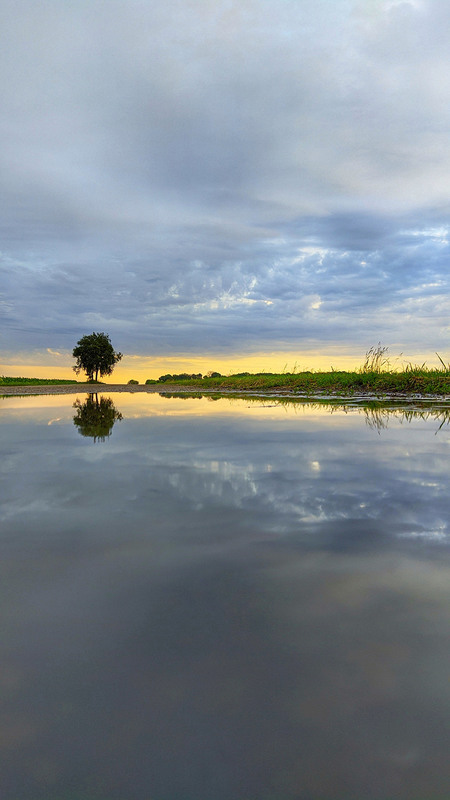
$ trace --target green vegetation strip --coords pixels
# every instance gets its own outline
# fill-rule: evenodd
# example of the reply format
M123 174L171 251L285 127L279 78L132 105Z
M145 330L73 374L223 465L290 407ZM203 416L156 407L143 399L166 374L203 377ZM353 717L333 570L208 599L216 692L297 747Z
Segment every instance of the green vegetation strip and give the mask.
M256 390L280 391L286 393L350 395L360 393L379 395L398 393L417 394L434 394L443 395L450 394L450 370L414 368L399 372L348 372L342 371L289 373L279 374L265 373L197 378L192 376L180 379L174 375L169 382L165 376L163 381L146 381L149 385L170 382L171 385L190 386L202 389L223 389L239 391Z
M174 385L202 391L212 390L219 391L248 392L252 391L288 394L316 395L320 394L329 395L350 396L358 394L368 394L378 396L398 394L423 395L450 395L450 369L429 369L425 367L412 367L402 371L360 371L350 372L342 371L286 373L278 374L272 373L240 374L225 376L215 373L211 376L189 375L162 376L159 380L148 380L145 384L156 386ZM81 382L69 380L4 377L0 378L0 386L49 385L77 384L81 387L93 381ZM129 384L137 384L137 381L129 381Z
M25 378L21 377L12 377L0 376L0 385L9 386L36 385L52 385L75 384L79 383L75 380L53 379Z

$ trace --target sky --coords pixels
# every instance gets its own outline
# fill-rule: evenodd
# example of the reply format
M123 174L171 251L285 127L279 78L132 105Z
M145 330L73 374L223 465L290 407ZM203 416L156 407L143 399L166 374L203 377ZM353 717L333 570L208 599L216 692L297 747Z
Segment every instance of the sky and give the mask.
M344 367L362 361L368 348L380 341L395 358L434 364L436 351L450 361L449 275L450 147L450 5L444 0L92 0L3 0L0 6L0 316L0 373L73 377L71 352L81 335L104 330L124 356L114 376L144 378L175 371L230 371Z

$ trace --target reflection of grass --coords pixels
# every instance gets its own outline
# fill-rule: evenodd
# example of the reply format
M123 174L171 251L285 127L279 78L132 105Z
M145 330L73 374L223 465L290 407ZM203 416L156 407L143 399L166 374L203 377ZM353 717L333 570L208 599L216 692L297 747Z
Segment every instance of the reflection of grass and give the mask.
M165 393L160 392L158 396L165 398L190 399L201 399L205 396L200 392L192 392L184 391L182 392L163 392Z
M340 411L346 413L353 412L364 414L366 422L371 428L379 431L388 427L389 421L393 419L408 423L416 419L425 421L434 420L439 423L439 430L446 425L450 425L450 405L443 405L430 401L423 403L416 401L405 405L405 401L385 401L357 399L351 400L345 400L338 398L316 399L312 401L303 397L287 396L270 396L264 397L260 395L242 394L238 392L215 392L211 394L199 392L169 392L159 394L164 398L191 399L206 399L213 402L222 399L232 402L245 400L248 404L257 404L261 407L300 407L310 411L324 410L331 413Z
M363 407L367 424L378 431L387 428L391 418L395 418L401 422L410 422L416 419L425 421L434 420L439 423L439 430L446 425L450 425L450 407L435 406L426 408L426 407L415 406L410 408L399 408L373 403Z

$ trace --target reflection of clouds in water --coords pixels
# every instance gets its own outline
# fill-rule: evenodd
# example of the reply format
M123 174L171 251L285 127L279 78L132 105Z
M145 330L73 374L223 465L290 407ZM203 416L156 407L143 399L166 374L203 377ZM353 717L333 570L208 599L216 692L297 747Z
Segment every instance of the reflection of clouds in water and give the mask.
M405 538L421 538L432 541L443 541L447 539L448 535L448 526L447 522L442 522L438 527L433 530L426 530L412 531L405 533L399 534Z
M63 580L51 581L32 598L37 607L25 626L21 618L15 620L22 635L22 655L33 668L24 675L21 690L26 711L16 719L22 748L32 748L36 761L56 753L57 775L37 782L54 788L72 776L74 747L85 771L75 784L83 788L85 775L94 776L98 785L108 785L111 800L140 800L150 789L156 797L194 796L204 800L246 796L268 798L267 785L283 786L282 800L297 800L299 786L312 797L366 797L369 784L374 796L410 800L418 783L433 790L449 777L446 740L435 704L437 698L442 709L450 702L443 635L449 632L449 585L447 566L383 554L300 553L294 549L275 551L263 543L259 548L206 557L198 552L181 560L173 547L165 563L151 561L149 552L119 552L105 560L101 552L91 552L89 560L75 556ZM47 700L43 707L29 678L37 669L38 689ZM56 748L51 734L56 723L66 734ZM16 749L6 767L11 770L20 754ZM128 785L130 764L134 764L132 786ZM29 761L19 775L29 775ZM45 629L50 617L52 636Z
M223 502L237 509L264 512L269 527L276 519L279 531L295 528L301 533L300 524L351 520L352 524L370 521L373 534L379 525L380 533L432 537L429 531L430 522L434 531L439 530L439 537L434 533L435 538L446 538L448 525L442 514L444 508L450 511L447 476L440 480L424 481L410 476L407 469L403 475L398 469L382 476L372 465L359 465L356 470L358 478L349 479L342 466L311 462L300 463L296 472L272 465L269 472L265 463L245 465L214 461L200 461L197 457L189 467L185 464L171 467L168 482L183 501L200 509ZM157 467L153 481L162 489L166 480L163 468ZM414 486L414 498L411 500L411 486Z
M379 439L361 425L360 416L334 412L333 418L346 424L321 426L321 419L294 417L278 420L235 418L148 418L124 421L108 442L89 448L69 437L66 425L51 426L52 436L47 435L48 426L33 428L35 454L30 457L28 448L18 446L12 423L5 438L5 453L0 469L4 477L3 517L26 525L34 516L38 524L57 529L61 514L69 513L78 526L120 527L125 514L138 526L165 516L167 504L190 516L194 528L196 513L220 515L245 512L245 524L267 533L343 536L342 525L347 522L347 535L362 537L369 532L374 543L377 535L421 536L440 541L446 539L450 514L450 496L448 484L448 445L445 439L434 437L433 420L419 420L420 425L405 423L387 429ZM20 473L20 482L11 477Z
M257 472L253 464L243 465L236 465L226 461L199 462L194 459L193 466L201 477L199 483L205 498L213 496L220 497L231 494L236 500L237 505L242 506L246 498L251 498L258 494ZM267 472L267 468L263 465L262 470Z
M140 800L146 796L203 800L255 797L259 800L313 798L445 798L450 784L446 723L450 706L447 642L450 631L450 581L445 549L426 550L424 537L434 530L446 534L450 508L447 444L435 437L432 425L392 427L377 438L357 414L335 429L310 420L267 421L146 418L122 422L109 441L93 447L72 425L4 426L5 458L0 465L7 510L0 567L0 600L4 625L0 644L2 705L7 726L0 726L0 757L7 800L65 797L69 786L76 797Z

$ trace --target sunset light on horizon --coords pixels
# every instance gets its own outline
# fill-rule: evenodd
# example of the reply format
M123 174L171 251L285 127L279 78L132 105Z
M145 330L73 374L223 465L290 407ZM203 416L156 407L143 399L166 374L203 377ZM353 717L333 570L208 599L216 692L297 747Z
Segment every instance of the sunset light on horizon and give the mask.
M115 367L113 374L102 379L102 383L121 384L133 379L143 384L148 379L158 379L161 375L179 373L200 373L204 376L211 371L217 371L224 375L246 372L254 373L265 372L283 373L284 372L358 370L364 361L364 352L357 357L349 354L344 349L334 348L324 354L312 351L264 353L223 357L214 354L197 357L181 354L171 357L124 356L122 361ZM38 357L34 363L27 363L25 354L23 363L13 364L0 364L0 374L16 377L76 380L82 383L86 378L81 373L78 377L73 370L73 360L69 354L61 354L58 360L60 366ZM400 369L407 364L426 364L430 367L439 367L439 360L435 353L431 354L416 353L406 358L404 354L396 355L392 352L390 362L391 369Z

